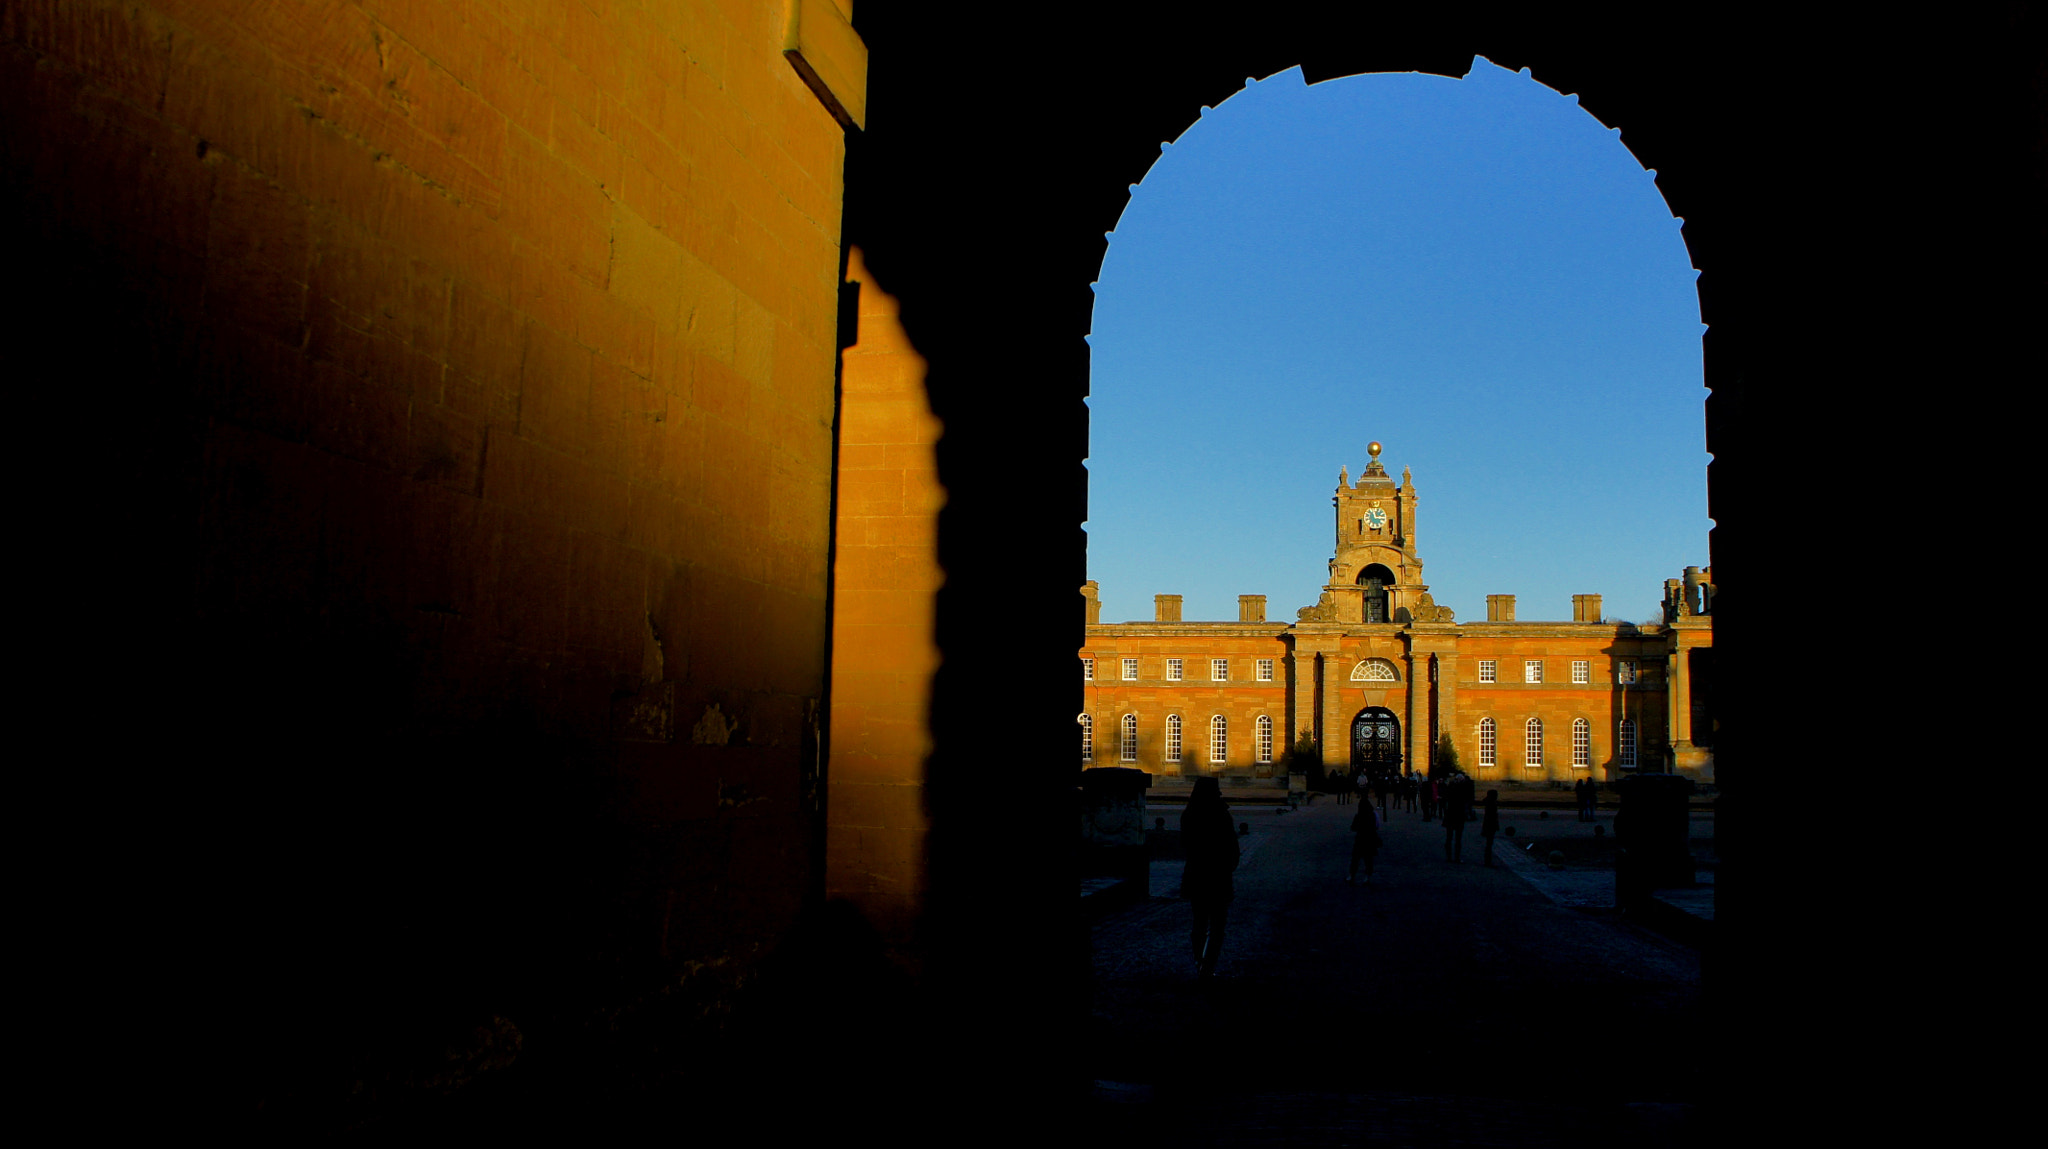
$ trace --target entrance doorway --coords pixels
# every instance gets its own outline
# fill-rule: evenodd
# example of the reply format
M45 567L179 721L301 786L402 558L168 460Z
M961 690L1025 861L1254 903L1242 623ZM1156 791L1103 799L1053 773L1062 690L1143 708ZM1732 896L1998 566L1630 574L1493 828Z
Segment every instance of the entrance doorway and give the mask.
M1367 707L1354 718L1351 729L1351 762L1354 773L1374 782L1394 780L1400 775L1402 759L1399 720L1391 710L1383 707Z

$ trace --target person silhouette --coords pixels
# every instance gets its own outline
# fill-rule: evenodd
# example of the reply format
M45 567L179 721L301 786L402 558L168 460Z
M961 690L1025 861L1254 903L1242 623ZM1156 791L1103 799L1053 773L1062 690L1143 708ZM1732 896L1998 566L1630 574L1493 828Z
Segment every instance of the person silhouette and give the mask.
M1360 804L1351 824L1351 829L1354 834L1347 882L1355 882L1362 861L1365 872L1365 883L1370 884L1376 853L1382 843L1379 827L1379 819L1375 816L1372 804L1368 802Z
M1491 788L1485 796L1480 831L1485 847L1484 861L1486 866L1493 866L1493 847L1495 838L1499 830L1498 791Z
M1181 817L1182 843L1187 857L1181 890L1192 906L1191 944L1200 978L1213 976L1223 942L1229 905L1233 895L1232 875L1241 857L1238 835L1215 777L1198 778Z
M1473 790L1470 778L1461 773L1454 776L1445 787L1442 820L1446 831L1445 850L1447 861L1460 861L1462 856L1462 839L1465 823L1470 819Z

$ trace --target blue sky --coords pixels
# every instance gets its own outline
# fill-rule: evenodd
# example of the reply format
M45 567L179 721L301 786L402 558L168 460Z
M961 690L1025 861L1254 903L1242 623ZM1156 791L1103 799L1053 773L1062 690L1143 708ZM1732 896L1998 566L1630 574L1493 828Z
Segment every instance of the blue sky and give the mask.
M1263 593L1277 622L1316 602L1333 544L1331 499L1340 465L1358 474L1375 439L1391 474L1410 466L1420 496L1417 541L1431 593L1462 621L1483 620L1487 593L1516 593L1520 619L1569 619L1572 593L1603 593L1606 614L1639 621L1655 615L1664 579L1708 561L1701 335L1695 280L1676 220L1619 133L1538 80L1476 60L1465 79L1386 72L1305 84L1296 69L1256 82L1199 116L1138 184L1114 232L1097 282L1092 332L1089 577L1100 582L1105 622L1151 618L1154 593L1182 593L1187 619L1235 619L1238 593Z

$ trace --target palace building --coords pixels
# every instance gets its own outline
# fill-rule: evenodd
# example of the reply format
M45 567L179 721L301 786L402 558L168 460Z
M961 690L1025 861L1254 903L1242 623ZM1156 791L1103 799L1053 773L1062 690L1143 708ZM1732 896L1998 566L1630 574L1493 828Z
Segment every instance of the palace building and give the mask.
M1134 766L1157 774L1286 774L1292 750L1331 773L1429 771L1439 736L1449 737L1465 770L1481 781L1610 781L1635 771L1676 771L1706 782L1713 780L1711 682L1713 584L1710 568L1690 567L1665 583L1662 622L1641 624L1603 619L1600 594L1574 594L1571 621L1518 621L1514 595L1489 595L1485 622L1459 622L1428 593L1417 548L1417 493L1405 468L1398 485L1379 462L1381 444L1371 443L1372 460L1355 482L1342 471L1335 494L1335 551L1320 599L1290 624L1267 621L1264 596L1241 595L1237 621L1183 621L1179 595L1157 595L1153 621L1103 624L1095 582L1086 583L1085 710L1079 717L1083 766Z

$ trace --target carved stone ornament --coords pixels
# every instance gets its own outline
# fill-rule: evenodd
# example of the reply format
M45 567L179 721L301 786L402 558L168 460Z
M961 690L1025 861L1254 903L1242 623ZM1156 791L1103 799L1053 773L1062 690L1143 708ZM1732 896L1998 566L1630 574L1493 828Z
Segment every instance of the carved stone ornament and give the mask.
M1324 592L1316 605L1299 609L1297 614L1299 622L1321 622L1336 621L1336 611L1328 592Z
M1419 596L1419 601L1412 609L1414 621L1428 623L1448 623L1453 621L1454 611L1450 608L1435 604L1432 596L1426 591Z

